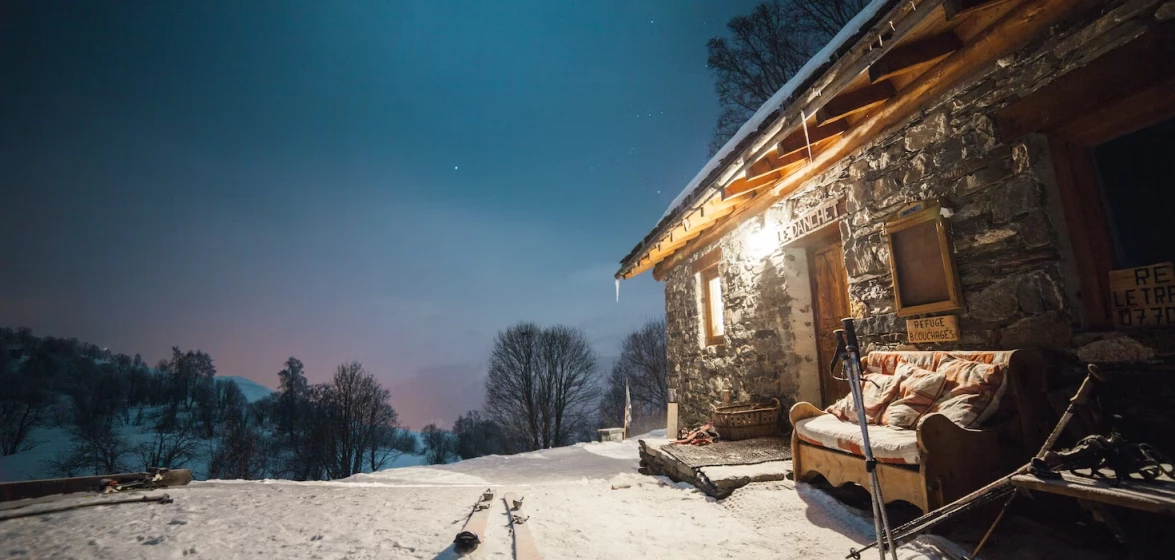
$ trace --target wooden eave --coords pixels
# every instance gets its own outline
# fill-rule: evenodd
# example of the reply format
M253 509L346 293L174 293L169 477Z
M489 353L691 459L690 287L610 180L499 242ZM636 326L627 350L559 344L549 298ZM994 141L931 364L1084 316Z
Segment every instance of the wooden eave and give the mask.
M745 140L739 156L721 166L691 196L695 202L667 217L623 261L616 278L627 279L652 268L658 281L676 264L733 229L744 220L763 211L876 136L897 125L972 72L1017 47L1065 13L1093 0L925 0L895 2L851 47L755 134ZM875 64L885 72L869 72ZM721 204L722 212L712 210Z

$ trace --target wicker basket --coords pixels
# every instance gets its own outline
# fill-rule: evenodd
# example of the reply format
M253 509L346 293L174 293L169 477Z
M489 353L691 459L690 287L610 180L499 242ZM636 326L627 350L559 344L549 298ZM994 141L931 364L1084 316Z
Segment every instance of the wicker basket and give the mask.
M773 398L771 403L758 403L740 404L717 407L711 405L713 425L723 439L735 441L739 440L779 435L780 431L779 423L781 406L779 400Z

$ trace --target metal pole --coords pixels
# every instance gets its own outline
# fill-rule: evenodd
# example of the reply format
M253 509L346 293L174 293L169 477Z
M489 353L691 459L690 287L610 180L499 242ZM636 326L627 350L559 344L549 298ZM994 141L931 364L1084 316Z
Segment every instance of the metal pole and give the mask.
M843 366L849 381L850 389L853 398L862 435L862 447L865 457L866 469L870 476L872 505L880 559L885 560L885 553L888 548L892 560L897 560L895 543L893 542L878 474L876 470L877 462L872 452L868 431L861 380L860 356L853 318L846 318L841 320L845 330L835 330L839 345L845 348Z

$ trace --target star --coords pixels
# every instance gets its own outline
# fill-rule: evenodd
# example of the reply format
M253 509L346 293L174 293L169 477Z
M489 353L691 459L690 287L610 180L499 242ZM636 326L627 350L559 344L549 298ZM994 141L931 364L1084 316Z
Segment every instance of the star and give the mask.
M460 169L458 168L460 167L455 165L453 169L456 170Z

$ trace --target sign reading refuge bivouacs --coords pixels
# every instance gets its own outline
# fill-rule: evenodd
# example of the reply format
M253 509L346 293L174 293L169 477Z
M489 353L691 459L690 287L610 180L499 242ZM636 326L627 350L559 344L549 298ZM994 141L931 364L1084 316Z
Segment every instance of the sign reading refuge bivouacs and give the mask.
M907 320L907 343L933 343L957 341L959 337L957 319L955 315L940 316Z
M1111 300L1114 308L1114 325L1121 327L1146 327L1175 325L1175 269L1171 262L1157 264L1129 269L1110 271Z
M837 220L845 215L845 207L844 198L827 201L798 215L795 219L782 228L779 234L779 241L783 244L787 244L803 237L816 230Z

